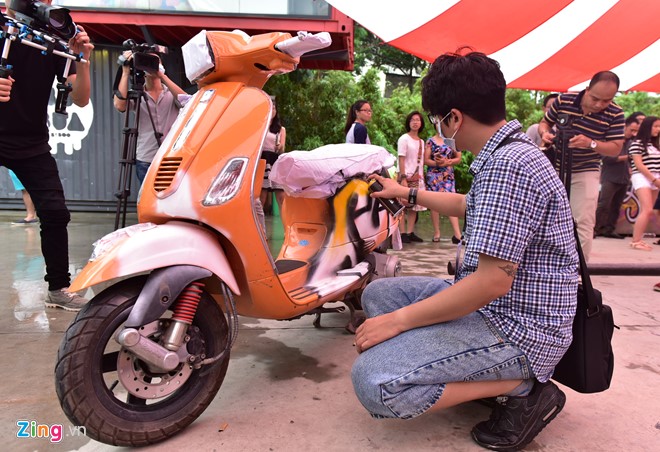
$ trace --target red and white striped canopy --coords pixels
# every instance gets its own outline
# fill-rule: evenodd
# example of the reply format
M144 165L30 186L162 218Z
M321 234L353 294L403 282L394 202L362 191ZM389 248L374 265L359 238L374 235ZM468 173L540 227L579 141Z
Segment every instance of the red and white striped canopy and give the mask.
M386 43L431 62L439 55L466 46L485 53L499 62L509 87L563 92L583 89L594 74L602 70L613 70L621 79L620 91L637 91L660 92L660 0L416 0L412 1L392 0L326 0L334 7L377 35Z

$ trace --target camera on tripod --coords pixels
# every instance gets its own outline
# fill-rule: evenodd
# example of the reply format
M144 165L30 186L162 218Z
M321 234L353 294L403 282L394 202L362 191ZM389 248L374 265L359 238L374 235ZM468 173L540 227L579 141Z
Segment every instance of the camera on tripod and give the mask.
M14 11L17 20L34 29L40 30L46 33L55 34L60 38L68 41L76 35L78 30L70 15L70 11L68 9L56 6L52 6L38 1L30 0L9 0L6 6Z
M158 146L160 146L162 135L156 128L145 90L146 82L145 73L156 74L160 71L160 58L158 54L167 54L167 48L160 45L142 43L138 44L130 38L123 42L124 51L130 50L131 55L127 56L125 51L120 55L117 62L120 66L117 72L113 88L114 95L119 99L127 101L124 113L124 123L119 177L118 188L115 194L118 200L115 221L115 229L125 226L128 200L131 192L131 169L135 164L140 119L141 105L145 105ZM125 74L124 67L129 67L128 88L124 95L120 90L120 81Z
M132 52L132 58L128 59L123 54L119 56L117 63L121 66L130 66L133 72L139 72L156 73L159 71L160 59L156 54L167 54L167 47L155 44L145 44L147 43L137 44L133 39L128 39L123 42L123 48Z

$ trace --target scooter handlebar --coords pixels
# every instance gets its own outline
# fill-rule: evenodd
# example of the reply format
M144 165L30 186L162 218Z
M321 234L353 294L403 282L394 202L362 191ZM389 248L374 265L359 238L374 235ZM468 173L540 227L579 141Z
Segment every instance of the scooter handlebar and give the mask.
M329 32L322 32L315 34L307 33L309 32L299 31L297 36L287 39L276 44L274 48L292 57L297 58L304 54L330 46L332 42Z

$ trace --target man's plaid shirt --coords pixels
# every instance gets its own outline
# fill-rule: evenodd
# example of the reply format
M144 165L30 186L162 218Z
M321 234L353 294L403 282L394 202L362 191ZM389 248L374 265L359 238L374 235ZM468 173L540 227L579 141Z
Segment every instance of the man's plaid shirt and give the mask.
M576 308L578 276L578 260L571 213L565 190L546 156L520 130L520 123L512 120L491 137L469 168L475 179L466 198L466 255L456 277L457 282L477 269L479 253L520 264L510 292L488 304L479 311L484 315L526 354L537 379L547 381L572 340L572 322ZM507 138L515 140L504 143Z

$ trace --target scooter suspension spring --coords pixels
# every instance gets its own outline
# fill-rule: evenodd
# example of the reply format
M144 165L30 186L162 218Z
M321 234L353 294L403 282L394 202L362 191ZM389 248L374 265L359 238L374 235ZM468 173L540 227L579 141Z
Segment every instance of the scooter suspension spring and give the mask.
M173 320L177 320L188 324L192 324L198 305L201 300L201 296L203 292L204 284L200 282L193 282L184 289L179 296L175 305L172 317Z

